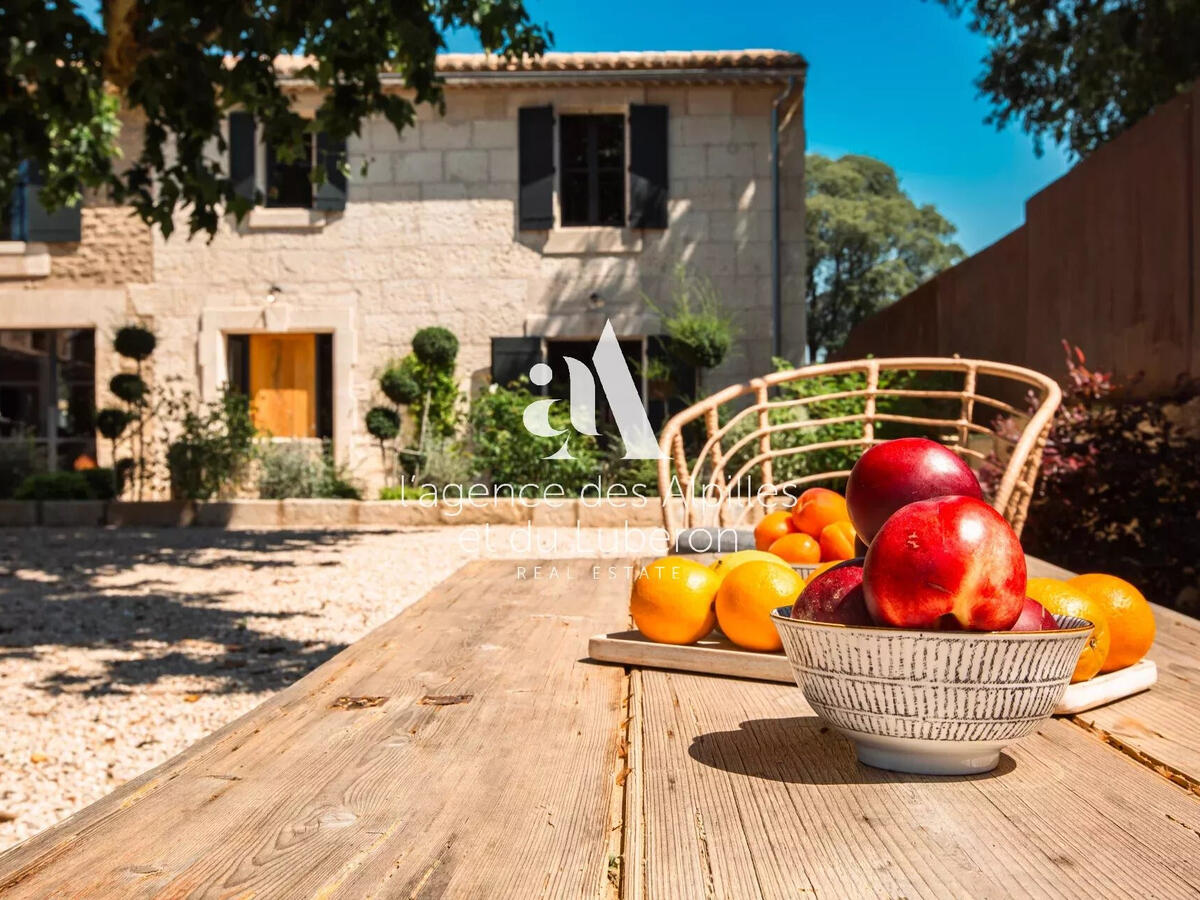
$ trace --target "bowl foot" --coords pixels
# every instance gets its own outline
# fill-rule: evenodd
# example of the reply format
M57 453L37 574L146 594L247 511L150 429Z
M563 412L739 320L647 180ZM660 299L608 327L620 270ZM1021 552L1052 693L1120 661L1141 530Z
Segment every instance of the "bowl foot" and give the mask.
M985 773L995 769L999 762L1000 746L995 744L974 745L959 743L881 738L876 736L850 735L859 761L872 767L899 772L930 775L971 775Z

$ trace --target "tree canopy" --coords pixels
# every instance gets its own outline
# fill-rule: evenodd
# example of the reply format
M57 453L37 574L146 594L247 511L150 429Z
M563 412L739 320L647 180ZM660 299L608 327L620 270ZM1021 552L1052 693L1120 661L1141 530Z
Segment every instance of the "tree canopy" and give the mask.
M0 198L14 190L22 161L35 162L44 185L40 198L50 208L76 201L86 189L107 189L115 201L131 204L146 222L170 235L177 210L186 210L190 232L214 232L223 209L242 216L251 204L235 193L227 170L221 124L229 110L239 107L255 116L267 141L299 156L304 136L320 131L339 141L359 132L363 118L381 113L400 131L414 122L415 104L442 105L442 89L435 72L436 54L448 29L469 29L477 34L485 50L510 56L543 53L552 35L531 22L521 0L430 0L420 3L368 0L317 0L231 3L220 0L102 0L99 23L66 0L8 0L0 6L0 52L4 65L1 101L5 125L0 131ZM311 119L297 113L273 60L285 54L304 54L306 63L289 77L312 82L324 96ZM122 107L144 119L144 142L136 157L120 161L116 141ZM406 96L384 88L380 71L396 72L408 90ZM217 160L203 157L206 145L218 148Z
M1039 154L1046 139L1066 145L1076 156L1086 155L1186 88L1200 73L1200 0L1047 0L1035 3L1006 0L936 0L958 15L967 15L970 28L991 42L977 86L995 107L986 120L1001 128L1015 121L1033 136Z
M807 201L807 330L810 360L818 361L841 346L854 325L887 304L893 302L963 256L963 250L951 240L957 229L931 205L916 205L902 189L895 171L881 160L850 154L836 160L812 153L806 157Z

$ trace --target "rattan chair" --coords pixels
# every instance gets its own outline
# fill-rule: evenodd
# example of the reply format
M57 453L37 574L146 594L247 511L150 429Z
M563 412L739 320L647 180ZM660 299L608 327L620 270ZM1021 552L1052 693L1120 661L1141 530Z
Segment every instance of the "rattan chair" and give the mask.
M850 470L816 471L791 457L842 448L864 448L886 440L889 432L919 433L948 445L980 473L994 508L1003 514L1018 534L1023 527L1050 425L1061 398L1061 389L1050 377L1017 366L972 359L915 357L854 360L781 371L724 389L671 417L661 433L658 476L665 525L674 543L683 529L749 527L771 507L791 504L789 498L813 483L842 486ZM779 386L808 379L857 373L853 389L799 397ZM878 399L905 398L942 409L947 415L913 415L878 410ZM953 387L881 387L881 372L913 373L906 383L925 378L956 382ZM806 417L809 406L835 399L858 412L826 418ZM841 425L837 439L812 439L789 433L827 429ZM701 444L691 460L685 448L685 429L692 445ZM1022 391L1030 398L1026 408L1020 408ZM997 430L999 416L1011 423ZM776 477L784 469L802 473Z

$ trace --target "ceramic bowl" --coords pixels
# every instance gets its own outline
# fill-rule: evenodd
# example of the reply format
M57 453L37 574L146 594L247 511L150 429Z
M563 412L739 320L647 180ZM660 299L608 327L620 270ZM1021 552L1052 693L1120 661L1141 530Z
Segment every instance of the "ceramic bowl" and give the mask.
M889 770L925 774L975 774L995 768L1002 747L1032 732L1050 716L1065 691L1093 624L1075 617L1055 616L1061 630L1040 632L927 631L881 627L857 627L793 619L787 606L772 613L796 681L816 714L851 739L860 762Z

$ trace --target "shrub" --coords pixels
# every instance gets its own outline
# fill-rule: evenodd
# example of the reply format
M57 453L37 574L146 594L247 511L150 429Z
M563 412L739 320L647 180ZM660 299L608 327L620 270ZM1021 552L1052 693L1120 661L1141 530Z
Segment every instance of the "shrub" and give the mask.
M335 464L327 444L318 451L298 441L268 444L260 453L260 469L258 482L259 496L264 499L310 498L322 499L361 499L361 491L349 478L344 467Z
M41 472L28 476L15 491L14 498L18 500L39 500L43 501L66 500L87 500L98 499L87 477L81 472L71 471Z
M130 420L129 412L116 407L107 407L99 411L96 417L96 426L101 435L110 441L114 441L121 436Z
M113 347L118 354L126 358L141 362L148 358L153 352L156 346L156 337L151 331L140 325L127 325L118 329L113 340Z
M416 402L421 396L421 389L410 371L401 365L396 364L389 366L380 377L380 387L385 396L394 404L402 406Z
M1185 412L1200 407L1200 391L1196 383L1183 384L1168 396L1151 399L1131 398L1127 385L1116 385L1109 375L1088 370L1082 351L1067 346L1067 377L1063 403L1053 423L1022 539L1027 551L1077 571L1105 571L1133 582L1153 601L1171 604L1193 614L1200 612L1197 568L1200 552L1200 428ZM1015 424L1001 420L998 426L1013 428Z
M841 418L865 414L867 400L865 396L839 397L835 395L867 388L867 375L861 371L796 380L779 385L779 399L822 398L803 405L772 409L768 417L771 425ZM772 460L773 480L777 483L805 476L850 470L863 451L864 447L851 445L780 456ZM809 426L771 433L770 438L772 449L790 449L808 445L860 438L864 430L861 420ZM876 397L877 413L953 419L959 413L960 401L956 399L895 397L884 394ZM958 389L956 373L920 372L909 370L882 370L878 386L889 389ZM880 439L914 436L936 437L928 427L881 421L876 425L875 436ZM726 450L758 427L757 415L746 415L734 426L721 443ZM757 440L752 440L737 451L726 467L726 476L731 478L743 464L759 453ZM808 483L804 486L821 485L837 489L844 487L844 478ZM777 371L793 368L787 361L775 359ZM750 473L753 485L757 485L759 467L755 466Z
M93 496L97 499L108 500L114 499L118 493L119 482L116 472L111 468L94 467L79 472L85 479Z
M403 485L385 486L380 490L379 499L386 501L416 501L427 495L432 499L437 496L430 491L414 485Z
M507 388L493 385L473 402L470 410L471 446L478 476L495 484L561 484L568 495L576 495L587 482L596 478L601 461L595 437L576 433L570 425L567 403L557 402L550 407L549 420L554 427L567 430L562 436L551 438L537 437L525 429L523 418L524 410L531 403L543 399L532 394L521 382ZM545 459L562 447L564 439L568 441L572 459Z
M15 492L27 478L39 469L39 460L34 441L31 437L24 440L9 442L0 442L0 499L12 498Z
M690 365L698 368L711 369L721 365L730 350L735 333L733 316L724 311L720 297L710 279L689 270L686 264L680 263L675 267L669 305L662 309L647 297L646 301L661 317L672 351Z
M167 462L173 497L204 500L226 495L236 488L245 477L254 454L253 440L255 431L247 398L234 390L225 388L219 400L200 404L190 392L165 396L163 406L165 416L172 430L179 429L173 438L168 438Z
M120 373L113 376L109 383L110 391L119 399L131 405L140 405L147 396L148 390L146 383L139 375L131 373Z
M449 330L440 326L429 326L418 331L412 341L414 355L423 365L433 369L441 369L452 368L460 346L457 337Z
M398 412L390 407L377 406L370 409L365 416L365 422L368 433L380 443L394 439L399 433L400 427L400 416Z

